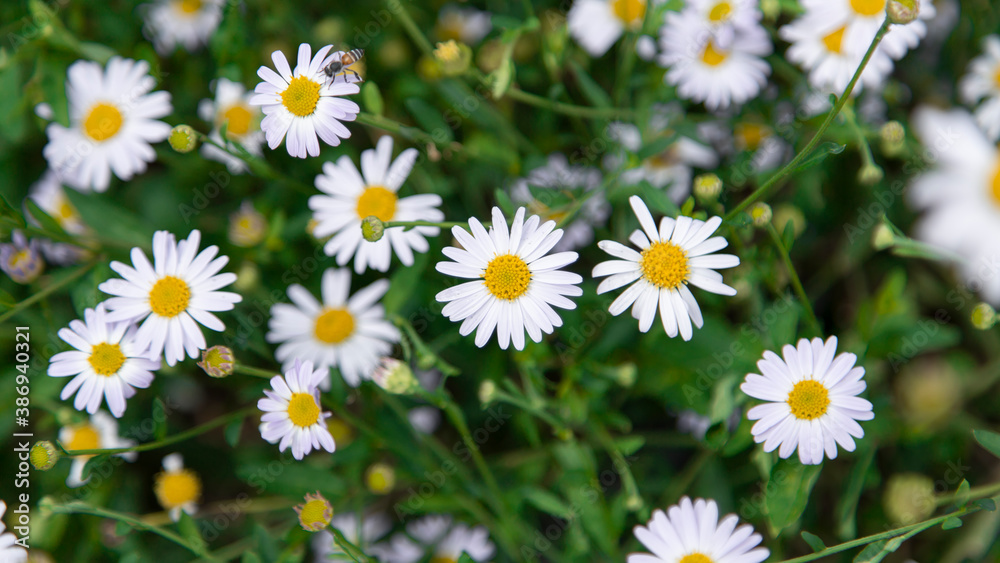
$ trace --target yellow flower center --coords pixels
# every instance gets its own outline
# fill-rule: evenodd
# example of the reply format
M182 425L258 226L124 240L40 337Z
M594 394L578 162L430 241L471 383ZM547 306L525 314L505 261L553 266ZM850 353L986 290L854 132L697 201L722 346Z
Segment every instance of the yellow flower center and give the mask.
M64 221L68 220L73 219L77 216L76 211L72 206L67 200L61 200L58 205L56 210L57 212L57 219L61 219Z
M199 478L192 470L182 469L178 471L161 473L156 478L154 491L161 505L169 510L191 502L197 502L201 494L201 483Z
M444 62L454 62L458 60L461 54L460 48L454 39L443 42L439 42L434 52L435 57Z
M67 450L88 450L100 448L100 436L96 428L89 424L83 424L73 428L72 436L67 445Z
M850 4L852 8L858 15L865 16L874 16L880 14L885 10L886 4L886 0L850 0Z
M149 294L150 307L152 312L162 317L173 318L187 309L191 296L190 288L185 281L173 276L165 276L155 283Z
M846 25L840 27L840 28L822 38L823 43L830 53L841 54L842 50L842 42L846 27Z
M787 402L793 415L799 420L813 420L824 415L830 402L827 389L820 382L813 380L804 380L796 383L788 397Z
M118 344L101 343L93 346L90 356L88 360L94 371L99 375L107 377L115 375L127 359L122 352Z
M9 260L10 269L19 269L23 267L30 267L31 263L34 262L34 255L29 249L25 248L12 255Z
M430 563L457 563L457 560L449 556L445 555L436 555L430 559Z
M685 556L680 559L679 563L713 563L713 560L708 556L701 553L696 552Z
M730 3L726 1L722 1L715 4L709 12L709 20L715 23L726 21L732 13L732 7Z
M613 12L618 19L627 25L631 26L635 26L641 23L645 15L646 8L646 4L644 0L611 0L611 5Z
M684 283L690 271L686 254L682 248L670 242L653 242L651 246L642 252L639 264L645 278L651 283L661 288L672 289L677 287Z
M95 141L102 142L111 138L120 130L123 122L123 117L120 111L113 105L105 103L97 103L90 110L83 122L83 129L85 134Z
M747 149L754 150L759 147L762 141L770 135L770 129L761 124L745 122L746 123L739 123L734 127L734 132L737 137Z
M994 80L995 82L997 87L1000 88L1000 66L999 64L995 71Z
M282 103L294 116L305 117L313 114L320 96L319 92L322 85L305 77L300 76L293 77L288 87L281 93Z
M366 188L362 195L359 198L357 204L357 215L362 219L373 215L383 222L391 221L395 213L396 209L397 198L396 194L382 186L374 185Z
M320 408L312 394L306 393L293 393L288 406L288 411L289 417L293 424L303 428L311 426L319 420L320 416Z
M1000 207L1000 162L998 162L997 169L993 177L991 189L991 194L996 205Z
M496 257L490 261L483 275L485 285L492 295L500 299L511 301L518 298L526 292L531 280L531 273L527 265L520 257L510 254L505 254Z
M174 3L178 10L185 14L193 14L199 11L202 7L202 0L179 0Z
M353 332L355 323L352 315L347 309L339 308L329 308L317 317L314 329L314 333L317 339L327 344L337 344L347 339Z
M299 516L300 522L303 527L310 530L314 529L319 530L325 528L330 522L330 518L329 503L321 499L315 499L307 502L302 506Z
M253 113L248 108L241 104L235 104L227 109L222 115L221 122L228 122L227 129L227 136L231 138L234 137L240 137L244 135L249 131L251 122L253 117Z
M365 478L366 486L372 493L382 495L391 492L395 484L395 473L391 466L381 463L375 463L366 471Z
M726 52L721 52L716 49L712 40L708 40L707 44L701 58L706 65L712 66L716 66L725 61L728 55Z

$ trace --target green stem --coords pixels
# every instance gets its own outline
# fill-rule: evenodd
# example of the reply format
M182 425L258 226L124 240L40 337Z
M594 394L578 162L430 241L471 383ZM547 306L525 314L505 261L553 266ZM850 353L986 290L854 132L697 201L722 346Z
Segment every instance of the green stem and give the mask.
M436 222L420 220L413 221L391 221L383 222L383 228L402 227L416 227L421 226L438 227L444 229L449 229L456 226L461 227L466 227L468 223L458 222Z
M287 176L278 171L265 161L250 154L244 150L242 152L233 150L229 148L228 143L223 144L215 141L204 134L200 132L196 132L200 141L203 143L211 145L246 163L252 173L260 177L281 182L304 194L311 195L316 193L314 187Z
M544 409L544 407L537 407L528 400L522 398L497 388L494 395L494 400L498 402L506 402L515 406L535 416L550 425L556 434L565 434L568 430L565 425Z
M820 324L813 310L811 303L806 294L803 286L791 260L788 252L781 238L773 224L769 222L766 226L766 229L777 249L789 274L791 283L795 292L803 307L808 321L817 335L823 334Z
M234 363L234 373L239 373L241 374L270 379L275 376L280 374L275 371L263 369L238 363Z
M966 497L973 500L986 497L990 497L1000 493L1000 482L971 488L963 497ZM940 495L935 499L938 506L946 505L957 500L958 494Z
M333 535L335 543L353 560L358 563L369 563L371 560L365 553L346 538L341 531L333 527L329 527L328 529Z
M876 163L869 143L862 127L858 124L856 116L851 104L846 104L842 111L848 124L856 136L859 146L864 166L880 168Z
M431 144L443 147L448 146L446 143L438 143L432 135L416 127L406 125L386 117L366 112L360 112L355 121L360 124L378 128L397 134L411 141L426 144Z
M635 118L634 110L623 108L599 108L580 106L556 101L524 91L513 85L507 92L508 96L517 101L566 115L594 119L614 119L631 120Z
M103 261L105 257L99 257L80 267L70 274L44 288L15 305L9 310L0 316L0 323L4 322L30 306L79 278L98 263L98 261Z
M136 517L98 507L92 506L81 501L75 501L64 504L58 504L47 498L40 503L42 508L56 513L67 514L87 514L115 520L126 523L136 529L152 532L191 551L206 561L219 563L219 561L208 552L203 545L193 545L184 538L168 530L144 522Z
M257 407L251 406L217 418L188 430L160 440L130 447L101 449L67 450L57 439L55 443L63 455L70 456L116 454L154 450L172 444L200 435L234 420L242 418L256 411Z
M725 221L730 221L754 202L759 199L779 181L793 171L810 153L849 99L857 82L878 45L889 29L889 22L886 18L879 29L854 75L818 130L803 150L798 153L793 159L739 204L725 216Z
M425 55L432 56L433 52L433 47L429 41L424 35L414 21L403 3L386 2L398 17L406 32Z

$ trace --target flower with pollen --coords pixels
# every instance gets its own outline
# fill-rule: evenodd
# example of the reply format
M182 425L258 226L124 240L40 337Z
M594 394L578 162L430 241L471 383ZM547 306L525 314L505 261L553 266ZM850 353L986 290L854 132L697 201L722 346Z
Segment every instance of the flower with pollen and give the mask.
M324 421L332 415L322 411L320 405L319 385L327 376L327 369L314 370L312 362L296 360L284 376L276 375L270 381L272 389L264 389L265 398L259 400L257 406L262 412L260 430L262 437L270 443L279 443L279 452L291 447L294 459L301 460L314 449L323 449L331 453L335 451L335 443Z
M164 471L157 474L154 479L154 491L158 501L162 507L168 511L171 519L175 522L179 521L182 511L190 515L196 513L202 490L201 480L197 473L184 467L183 458L180 453L174 453L165 457L162 462Z
M312 532L318 532L328 527L333 516L333 507L318 491L314 494L305 494L305 503L294 506L293 508L298 515L300 524L304 530Z
M98 410L87 421L62 427L59 432L58 439L63 448L70 451L122 448L128 448L136 445L134 440L120 438L118 432L118 421L103 411ZM83 470L86 464L93 456L89 455L73 455L72 464L66 482L66 486L74 488L82 486L90 480L90 476L83 478ZM131 462L135 460L137 455L134 451L114 455Z

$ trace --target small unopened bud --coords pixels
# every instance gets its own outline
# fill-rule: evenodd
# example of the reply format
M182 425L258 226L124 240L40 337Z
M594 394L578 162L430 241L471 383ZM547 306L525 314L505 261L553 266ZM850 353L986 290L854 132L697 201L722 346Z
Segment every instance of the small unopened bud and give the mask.
M408 364L399 360L389 357L385 357L381 359L379 366L372 372L372 380L383 389L390 393L404 395L408 395L412 394L418 390L420 386L411 369Z
M171 147L178 152L183 153L189 153L197 147L197 134L192 127L183 124L174 127L171 131L168 137L168 141Z
M872 244L875 250L883 250L892 246L895 244L896 236L886 224L882 223L875 228L872 237Z
M766 203L762 202L758 202L751 207L749 213L752 219L754 226L760 228L766 226L771 220L773 215L771 207Z
M240 265L237 271L237 279L233 286L236 291L242 294L247 293L258 286L260 281L260 271L258 266L254 262L244 261Z
M216 378L224 378L232 374L234 369L234 357L231 349L223 346L214 346L202 352L202 361L197 363L209 376Z
M483 405L486 405L490 403L495 399L497 387L494 381L487 379L480 384L478 391L478 398Z
M366 486L372 493L380 495L387 494L393 490L396 479L394 470L390 465L381 462L377 462L368 467L365 473L364 478Z
M42 471L46 471L52 468L58 460L60 456L58 451L50 441L39 441L34 444L31 449L29 455L31 463L36 470Z
M919 14L919 0L889 0L887 7L887 17L892 24L903 25L907 24L915 20Z
M695 176L693 190L694 194L700 201L714 201L721 193L723 186L721 179L715 174L711 173Z
M617 366L614 372L615 378L622 387L629 388L633 385L637 379L637 367L634 363L628 362Z
M307 531L316 532L323 530L329 525L333 516L333 507L318 491L314 494L305 494L305 503L293 507L299 517L300 526Z
M888 156L896 156L903 152L905 145L905 130L902 124L898 121L893 120L886 123L881 127L879 133L882 153Z
M883 505L887 515L894 524L905 525L920 521L932 514L936 507L934 495L934 484L933 480L925 476L914 473L907 473L894 475L889 478L883 498Z
M997 314L994 308L985 302L981 302L974 307L971 314L971 321L974 327L981 330L987 330L993 327L998 322Z
M794 236L797 237L805 230L806 224L805 216L799 208L790 204L780 204L774 210L773 217L773 221L778 232L783 234L789 223L791 222Z
M363 237L367 242L376 242L381 239L384 233L384 226L383 222L373 215L371 215L362 220L361 226Z
M627 497L625 503L625 507L628 511L632 512L636 512L642 509L644 505L644 503L641 497L637 495L631 495Z
M457 76L463 74L471 66L473 55L471 48L463 43L457 42L454 40L448 40L450 41L437 43L436 49L433 52L435 59L438 63L442 73L446 76Z
M865 164L858 173L858 180L862 185L871 186L876 184L883 179L884 173L882 169L878 165L872 164Z

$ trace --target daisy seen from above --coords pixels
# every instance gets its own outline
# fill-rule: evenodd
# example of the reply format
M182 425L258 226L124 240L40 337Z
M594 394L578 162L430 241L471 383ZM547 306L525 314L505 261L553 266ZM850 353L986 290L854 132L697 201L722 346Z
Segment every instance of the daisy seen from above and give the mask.
M763 443L764 452L778 451L783 460L797 450L799 459L805 465L819 465L826 458L837 458L838 445L846 451L855 451L855 438L862 438L865 433L857 421L873 420L874 416L871 402L857 396L866 388L864 367L854 367L858 357L852 353L837 354L837 337L830 337L825 342L819 338L799 340L797 346L784 345L781 357L768 350L757 363L760 374L748 374L740 389L749 396L767 402L749 409L747 418L756 422L751 430L756 443Z
M192 515L197 512L202 490L202 482L197 473L184 467L182 454L174 453L163 458L162 463L163 471L154 476L154 492L160 505L167 510L172 521L179 522L182 512Z
M159 55L168 55L179 45L188 51L193 52L206 45L221 21L224 0L157 0L151 4L143 5L144 32L152 40Z
M754 531L752 525L744 524L738 527L739 519L736 514L729 514L720 520L718 505L714 500L697 499L693 501L685 495L679 503L668 508L666 512L657 508L653 513L652 518L646 526L635 526L635 537L652 553L633 553L628 556L627 563L761 563L771 554L765 547L756 547L762 542L762 536Z
M101 302L95 309L86 309L84 313L85 321L73 320L67 328L60 329L58 336L75 349L56 354L51 358L47 374L53 377L65 377L74 376L63 389L60 398L65 401L75 393L74 408L94 414L104 400L112 414L118 419L124 414L127 399L133 396L136 388L148 388L154 377L152 372L160 368L159 360L151 360L145 347L136 345L136 327L129 321L114 323L108 321L105 305Z
M418 155L417 149L408 148L392 159L393 139L387 135L380 138L375 149L369 149L361 153L361 173L348 156L341 156L336 163L328 162L323 165L323 173L316 178L316 186L324 194L311 196L309 203L317 223L312 235L319 238L334 236L324 244L324 253L336 257L337 264L344 267L353 257L355 273L362 274L369 268L383 272L388 271L393 253L408 267L414 263L414 251L424 253L430 248L425 237L438 235L439 228L423 226L410 228L400 227L386 228L380 240L373 242L364 239L361 227L362 221L372 215L383 221L442 221L445 215L438 208L443 201L438 194L420 194L399 198L398 192L410 173Z
M262 155L261 146L265 140L264 133L260 129L261 109L250 104L252 94L246 90L242 84L220 77L214 83L215 99L202 99L198 107L198 114L201 119L212 124L212 129L209 135L210 139L224 146L229 142L237 143L254 156ZM244 173L249 168L243 160L209 143L204 143L201 148L202 154L207 158L224 163L231 173ZM226 139L222 140L221 131L222 125L226 125Z
M98 411L91 416L87 422L62 427L59 432L59 441L65 449L70 451L79 450L126 448L137 445L134 440L121 438L118 433L118 421L103 411ZM66 481L67 486L73 488L79 487L89 482L89 476L85 480L81 474L87 462L93 455L75 455L73 459L70 471ZM119 454L112 454L131 462L135 460L138 455L134 452L127 452Z
M722 236L711 236L723 222L720 217L712 217L707 222L680 215L676 220L668 217L662 217L658 230L645 203L636 195L628 200L642 228L630 234L629 240L640 250L635 250L615 241L601 241L597 246L618 259L603 262L594 267L592 275L596 278L607 276L598 286L597 293L601 294L629 285L612 303L608 311L617 316L632 306L632 316L639 321L640 331L647 332L651 327L658 311L667 336L674 337L679 333L685 341L692 339L693 327L701 328L704 321L698 304L687 285L693 285L710 292L730 296L737 294L735 289L723 283L723 277L715 270L739 266L739 258L733 255L714 253L728 245Z
M313 57L310 45L304 43L299 46L297 64L293 72L282 51L276 51L271 55L277 72L266 66L259 67L258 76L264 80L257 85L250 104L261 106L265 117L260 124L270 149L276 149L284 139L289 156L302 158L319 156L320 148L318 138L331 146L338 146L342 139L350 138L350 132L340 121L354 121L361 108L354 102L341 97L360 92L353 75L345 74L343 80L330 80L323 70L329 63L343 54L341 50L330 54L331 45L324 46Z
M971 61L967 73L959 83L960 92L964 102L972 106L978 105L974 112L977 122L990 139L994 141L1000 140L1000 35L989 35L983 41L983 52Z
M567 296L576 297L582 295L581 276L561 269L577 260L576 252L549 253L564 235L554 221L541 222L540 216L534 215L525 220L525 208L518 208L509 230L503 212L495 206L492 213L492 226L489 233L475 217L469 219L470 232L456 225L451 232L462 248L447 247L441 252L453 261L438 262L435 269L444 274L471 280L437 293L436 300L447 303L441 312L453 322L462 322L459 332L463 337L476 330L475 345L482 348L496 330L500 349L507 349L512 341L516 350L524 350L525 331L534 342L540 342L543 333L549 334L563 322L553 308L574 309L576 305Z
M575 0L567 16L567 24L570 35L593 57L599 57L605 54L616 41L627 31L636 31L642 27L647 7L647 0Z
M220 333L226 326L212 313L231 310L243 298L236 293L217 291L237 280L234 273L218 273L230 260L225 256L216 257L220 249L213 245L199 252L200 232L193 229L187 239L177 242L174 235L166 231L157 231L153 237L153 265L139 247L131 250L132 267L114 260L110 266L124 279L112 279L101 283L98 289L113 296L105 302L109 312L109 322L130 321L141 324L135 336L135 346L148 348L149 357L156 360L162 355L171 367L186 357L197 358L206 345L204 336L198 324Z
M862 53L868 48L886 17L886 0L802 0L801 4L805 10L805 17L816 16L819 21L843 22L847 24L843 40L845 44L861 49ZM915 48L927 33L927 21L937 16L933 1L920 1L917 19L905 25L891 25L888 32L879 43L878 50L895 60L902 58L909 50Z
M260 429L261 435L268 443L278 443L281 453L290 447L294 458L300 460L314 449L323 449L331 453L335 451L335 442L326 425L326 420L332 414L322 411L320 404L319 385L328 376L328 370L324 368L314 370L313 362L296 360L286 374L273 376L270 381L272 389L264 389L265 398L259 400L257 406L262 412Z
M159 120L172 112L171 97L168 92L151 92L157 81L149 73L149 63L116 57L111 58L104 69L95 62L80 60L69 66L66 85L70 124L68 128L58 123L50 123L46 130L49 141L42 151L50 166L66 184L78 190L103 192L109 187L112 171L119 179L128 180L147 169L147 163L155 160L156 154L151 145L168 137L171 126Z
M382 357L388 355L400 337L399 330L386 320L384 309L378 302L389 288L389 280L379 280L350 295L351 277L349 270L331 268L324 271L321 282L322 303L300 285L292 284L287 291L292 304L279 303L273 306L266 340L271 343L280 343L274 355L286 371L292 369L296 360L309 361L326 373L330 367L338 368L345 382L352 387L357 387L362 379L369 379ZM323 388L328 388L329 383L324 377Z

